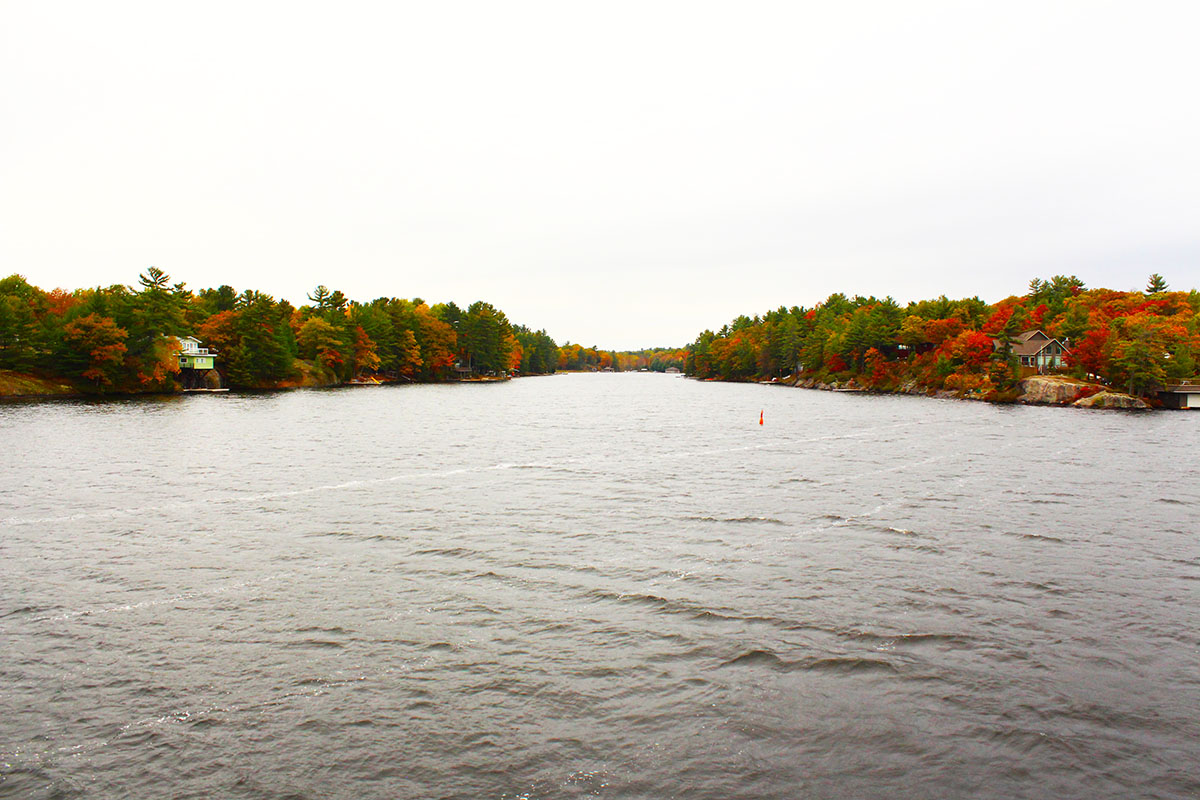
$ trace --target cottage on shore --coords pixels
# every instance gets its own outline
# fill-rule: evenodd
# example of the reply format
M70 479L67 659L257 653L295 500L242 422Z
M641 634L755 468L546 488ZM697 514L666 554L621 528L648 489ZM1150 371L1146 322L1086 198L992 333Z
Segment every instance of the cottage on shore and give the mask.
M1159 392L1159 397L1164 407L1175 409L1200 409L1200 380L1194 380L1164 386Z
M1050 337L1041 330L1029 330L1019 334L1011 345L1011 353L1018 358L1022 376L1057 371L1065 366L1064 356L1070 351L1065 344L1057 339ZM999 351L1003 345L1002 340L994 340L994 348Z
M191 336L178 338L180 346L179 361L179 380L184 390L208 388L213 382L210 373L214 370L217 351L211 350L203 345L201 341ZM215 385L220 386L218 377Z

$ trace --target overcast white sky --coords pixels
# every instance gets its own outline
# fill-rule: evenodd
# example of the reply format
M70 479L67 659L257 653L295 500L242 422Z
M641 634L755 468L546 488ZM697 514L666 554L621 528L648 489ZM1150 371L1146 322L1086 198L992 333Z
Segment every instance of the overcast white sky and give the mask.
M1139 289L1154 270L1176 288L1200 287L1200 3L1190 2L613 2L163 2L0 0L0 274L20 273L42 288L130 284L151 264L196 289L226 283L300 301L321 282L363 301L382 295L468 303L481 298L556 338L615 348L685 344L702 329L781 305L813 305L835 291L917 300L943 293L995 300L1024 290L1031 277L1074 273L1091 286Z

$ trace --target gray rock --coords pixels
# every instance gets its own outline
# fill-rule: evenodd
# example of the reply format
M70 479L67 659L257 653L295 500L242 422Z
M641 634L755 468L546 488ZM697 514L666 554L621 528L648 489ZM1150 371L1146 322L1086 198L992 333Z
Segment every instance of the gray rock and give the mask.
M1121 409L1130 409L1145 410L1151 408L1145 401L1127 394L1107 391L1103 391L1097 394L1076 401L1073 405L1082 408Z
M1021 395L1017 398L1018 402L1033 404L1071 404L1080 391L1088 384L1057 376L1032 376L1021 381Z

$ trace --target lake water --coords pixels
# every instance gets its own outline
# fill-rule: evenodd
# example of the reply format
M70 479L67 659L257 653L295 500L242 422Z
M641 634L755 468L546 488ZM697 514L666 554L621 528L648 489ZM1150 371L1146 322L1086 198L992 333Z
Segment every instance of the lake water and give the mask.
M562 375L486 385L408 386L0 406L0 798L958 798L1180 798L1200 795L1200 459L1200 414L1092 412L695 382L665 375Z

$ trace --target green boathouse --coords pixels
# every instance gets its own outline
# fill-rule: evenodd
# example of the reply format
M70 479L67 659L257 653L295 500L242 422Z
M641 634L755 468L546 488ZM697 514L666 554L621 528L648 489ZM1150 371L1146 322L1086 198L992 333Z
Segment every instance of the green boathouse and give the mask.
M217 352L206 347L195 337L188 336L179 338L180 351L178 356L180 369L179 374L180 383L185 390L202 389L220 385L219 378L213 379Z

